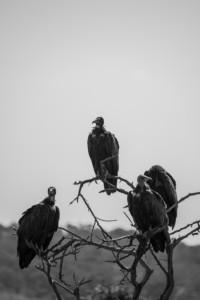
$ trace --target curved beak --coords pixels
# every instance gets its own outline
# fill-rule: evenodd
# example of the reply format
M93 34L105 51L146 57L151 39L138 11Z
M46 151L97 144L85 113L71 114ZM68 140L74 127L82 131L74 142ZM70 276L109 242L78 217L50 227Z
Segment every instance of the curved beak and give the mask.
M92 123L92 124L95 123L96 124L97 123L97 119L95 119Z
M145 177L143 177L145 180L145 182L150 181L152 181L152 178L145 175L142 175Z
M55 195L56 195L56 190L55 189L51 189L49 193L50 196Z

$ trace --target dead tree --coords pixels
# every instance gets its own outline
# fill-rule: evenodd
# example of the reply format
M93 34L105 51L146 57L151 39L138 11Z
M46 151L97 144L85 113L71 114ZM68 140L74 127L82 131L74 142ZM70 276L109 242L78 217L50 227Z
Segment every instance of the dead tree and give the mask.
M100 180L106 181L106 178L102 179L96 177L86 180L73 183L78 186L78 192L76 197L70 204L77 203L82 200L91 215L92 215L94 222L90 232L87 238L79 235L65 228L60 228L64 233L62 238L50 248L43 253L38 253L42 262L36 268L44 273L58 300L63 300L63 293L68 293L74 296L76 300L81 300L81 287L91 281L84 278L78 281L74 273L72 276L74 283L73 288L64 280L63 265L67 256L74 256L76 259L78 254L85 245L111 252L114 259L111 262L117 265L122 272L121 284L126 280L134 287L132 298L134 300L138 300L145 285L154 272L146 262L144 256L148 251L152 256L155 261L166 277L166 286L162 293L158 299L163 300L169 300L174 287L173 253L177 245L186 238L191 235L199 234L200 230L200 220L194 222L172 232L169 236L169 240L166 251L167 255L167 267L163 265L150 245L149 240L153 235L162 230L162 228L157 228L142 235L134 231L132 235L122 236L114 239L103 227L101 223L109 221L101 219L95 215L92 208L84 196L82 192L84 186ZM140 282L137 277L137 272L139 263L145 271L143 279ZM98 243L93 237L95 227L99 229L101 233ZM126 183L129 188L134 189L134 185L127 180L121 177L117 177L118 180ZM200 192L189 194L178 201L179 204L192 196L199 195ZM57 281L52 273L52 269L56 264L58 267L58 278ZM116 187L116 191L126 195L127 197L128 191ZM124 262L125 258L130 258L132 262L127 266ZM173 236L177 233L180 235L176 240ZM186 234L182 234L183 230L190 229ZM137 241L137 246L133 245L133 241ZM123 246L119 243L123 240ZM172 206L169 210L173 208Z

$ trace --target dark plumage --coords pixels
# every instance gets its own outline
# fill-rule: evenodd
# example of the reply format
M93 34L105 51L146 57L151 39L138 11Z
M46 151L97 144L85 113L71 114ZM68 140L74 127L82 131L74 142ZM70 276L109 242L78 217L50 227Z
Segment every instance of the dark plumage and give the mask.
M24 212L18 223L19 225L17 232L18 239L17 248L17 254L19 257L19 265L21 269L28 267L28 266L36 255L34 248L44 250L48 247L52 239L54 232L57 230L60 216L59 208L55 204L55 198L56 190L53 186L48 189L48 196L41 202L31 207Z
M154 191L150 189L149 185L146 183L150 178L141 174L138 178L138 184L134 191L129 192L127 200L128 200L129 211L132 216L136 226L139 231L143 233L156 228L159 226L164 227L164 229L154 235L150 238L150 242L155 252L164 251L166 247L168 236L168 220L166 212L165 205L160 195Z
M96 125L92 130L88 137L88 150L93 166L95 174L103 179L107 176L105 175L117 176L119 168L119 161L118 157L119 151L119 144L117 138L110 132L105 129L104 125L104 121L102 117L98 117L91 123L95 123ZM115 192L115 189L112 189L108 184L104 183L104 187L108 195ZM110 183L116 187L117 185L117 179L107 177L106 180ZM101 161L105 160L105 159L113 156L117 157L115 157L105 162L104 167L106 169L102 168Z
M167 209L173 205L178 203L177 195L176 190L176 183L174 179L171 174L167 172L164 168L158 165L153 165L149 170L144 173L147 176L152 178L152 181L148 182L151 188L152 189L160 194L167 206ZM168 213L169 224L172 228L173 229L175 225L177 216L177 212L178 206L176 206L169 212Z

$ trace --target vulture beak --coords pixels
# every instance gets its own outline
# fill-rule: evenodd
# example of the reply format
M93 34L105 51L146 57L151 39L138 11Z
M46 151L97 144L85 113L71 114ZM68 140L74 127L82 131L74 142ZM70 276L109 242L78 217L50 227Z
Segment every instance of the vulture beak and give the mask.
M100 126L100 120L98 118L96 119L92 122L92 124L95 123L97 125L94 127L99 128Z
M95 119L92 123L93 125L93 123L97 124L97 119Z
M137 179L138 184L142 187L142 185L143 187L145 183L149 181L153 181L151 180L153 179L145 175L139 175Z
M49 196L50 196L54 195L55 197L56 193L56 189L54 187L50 187L48 191Z
M145 175L143 175L144 177L145 182L152 181L152 178Z

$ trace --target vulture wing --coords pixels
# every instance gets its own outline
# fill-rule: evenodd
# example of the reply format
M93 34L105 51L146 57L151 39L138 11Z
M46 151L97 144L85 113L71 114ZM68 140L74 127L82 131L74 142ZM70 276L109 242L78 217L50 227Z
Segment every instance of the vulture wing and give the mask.
M55 231L57 231L60 217L60 212L58 207L56 205L55 208L55 212L53 217L52 218L52 224L49 224L49 231L48 238L47 236L44 244L43 247L45 250L49 245L53 237Z
M110 160L105 163L106 168L108 171L110 175L116 176L118 175L119 165L119 160L118 156L119 152L119 144L117 139L112 133L108 132L107 131L106 136L105 146L106 158L107 158L111 157L116 156L116 157Z
M21 268L27 267L35 256L35 251L27 244L32 243L35 247L46 249L48 246L52 238L54 230L58 226L59 214L59 210L54 211L52 208L47 205L41 203L33 206L24 212L22 216L19 221L19 227L17 231L18 238L17 251L19 258L19 264Z
M31 242L39 247L43 246L43 242L44 238L48 232L49 226L50 226L49 217L49 210L50 210L48 206L42 203L36 204L38 205L33 206L23 213L23 217L19 220L19 226L20 224L19 230L27 240L29 242Z
M158 180L161 184L163 186L158 187L159 189L158 193L159 192L163 198L167 206L167 208L169 208L173 205L178 203L177 195L173 180L170 178L173 176L169 176L166 172L160 172L158 176ZM171 210L168 214L169 222L169 226L173 226L171 227L174 228L176 222L177 214L177 209L178 207L177 206Z
M155 252L162 251L162 253L165 249L167 240L167 226L168 220L165 207L165 204L161 197L158 193L148 190L137 194L133 192L129 192L127 200L128 200L129 210L134 220L138 230L144 233L145 232L151 229L157 228L159 226L166 227L162 231L155 234L150 240L151 243Z
M166 172L165 169L160 166L156 165L149 170L144 173L146 175L152 178L152 184L150 181L149 184L151 188L152 189L160 194L167 206L167 208L171 208L170 207L178 202L176 190L176 182L170 173ZM177 214L177 206L171 210L168 214L169 222L169 226L174 227L176 222Z
M165 204L163 200L159 194L153 191L149 191L144 193L144 201L149 220L150 225L150 229L152 229L156 228L160 226L165 228L161 231L155 234L151 237L150 241L155 252L162 251L162 253L165 249L167 243L168 237L168 219L165 207ZM145 202L145 198L147 198L146 200Z
M90 158L92 162L93 167L96 175L98 171L97 163L97 160L94 147L93 142L94 144L93 139L94 138L96 137L92 137L92 133L90 133L88 137L88 142L87 140L88 147L88 151Z

